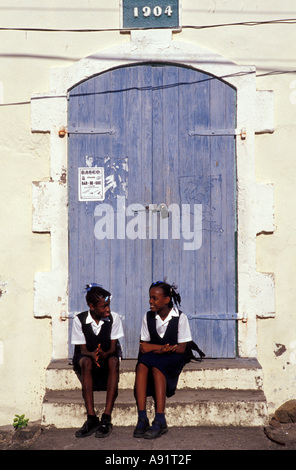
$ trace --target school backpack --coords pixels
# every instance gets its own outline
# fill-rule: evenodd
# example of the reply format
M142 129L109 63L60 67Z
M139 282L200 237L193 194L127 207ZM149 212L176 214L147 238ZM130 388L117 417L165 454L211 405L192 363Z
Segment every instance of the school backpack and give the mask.
M205 357L205 353L200 349L196 343L192 340L192 341L186 343L186 347L184 355L186 363L188 363L192 360L198 361L201 362L203 357ZM199 355L199 357L195 356L192 351L196 351ZM182 312L182 311L178 309L180 315Z
M203 357L205 357L205 353L202 351L194 341L191 341L186 344L185 354L184 352L184 354L186 363L188 363L192 360L198 361L201 362ZM196 351L199 355L199 357L195 356L192 351Z

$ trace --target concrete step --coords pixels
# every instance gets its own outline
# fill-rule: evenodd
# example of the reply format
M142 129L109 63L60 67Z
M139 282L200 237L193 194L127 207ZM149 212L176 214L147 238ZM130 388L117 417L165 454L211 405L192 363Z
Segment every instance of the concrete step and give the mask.
M166 405L166 418L169 426L265 426L268 421L268 413L266 400L262 388L262 371L260 365L256 359L206 359L201 362L193 362L186 365L179 379L178 388L174 396L168 399ZM53 425L59 428L80 428L85 419L85 409L81 391L81 385L67 360L52 361L46 372L47 391L44 398L42 414L42 424L46 426ZM120 368L119 395L116 401L112 417L113 426L135 426L137 414L133 391L136 361L130 360L122 360ZM101 414L104 408L106 392L94 392L97 414ZM147 410L151 420L154 416L154 404L152 398L147 399Z
M168 426L265 426L267 422L267 410L265 397L262 391L258 390L177 390L174 396L166 400L166 415ZM80 428L86 418L84 403L80 390L54 391L47 391L44 399L43 408L42 424L46 426L53 425L58 428ZM132 390L121 390L115 404L112 416L112 422L114 426L136 426L137 412ZM99 417L104 409L106 392L94 392L96 413ZM147 411L151 421L154 416L154 406L153 401L150 397L147 401Z
M262 377L262 368L256 359L205 359L201 362L191 362L185 366L179 378L178 385L178 389L214 389L253 390L262 389L263 380ZM46 371L46 388L49 390L70 390L81 389L81 384L68 361L65 359L51 362ZM120 364L120 376L119 389L132 389L134 385L136 360L122 360Z

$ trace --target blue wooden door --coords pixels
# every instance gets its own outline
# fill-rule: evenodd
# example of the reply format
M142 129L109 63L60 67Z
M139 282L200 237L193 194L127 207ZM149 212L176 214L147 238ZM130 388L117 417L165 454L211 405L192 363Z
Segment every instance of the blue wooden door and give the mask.
M209 357L235 357L236 351L235 196L235 145L236 91L221 80L186 67L162 64L142 64L112 70L93 77L73 88L69 94L69 288L70 310L76 312L85 308L83 289L85 284L97 281L113 293L112 308L122 316L125 332L124 357L134 359L137 355L142 316L149 308L148 289L151 282L165 278L177 284L182 297L182 309L189 316L191 329L195 340Z

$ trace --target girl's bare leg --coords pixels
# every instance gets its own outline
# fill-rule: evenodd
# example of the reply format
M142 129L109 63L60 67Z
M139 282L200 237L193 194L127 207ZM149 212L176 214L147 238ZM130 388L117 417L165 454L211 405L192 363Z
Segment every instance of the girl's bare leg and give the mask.
M138 410L146 410L146 394L147 388L148 372L148 368L143 364L139 363L137 366L136 372L135 389L135 396Z
M164 413L165 411L166 395L166 379L165 377L160 370L154 367L153 369L152 367L152 371L154 382L155 395L156 407L156 413Z
M118 395L119 368L119 362L118 357L113 357L113 356L109 358L108 363L109 371L107 385L107 392L106 399L105 414L111 415L114 405L116 399Z
M83 357L80 361L82 380L82 384L83 396L85 403L86 411L88 415L95 415L94 404L93 388L92 367L92 359L88 357Z

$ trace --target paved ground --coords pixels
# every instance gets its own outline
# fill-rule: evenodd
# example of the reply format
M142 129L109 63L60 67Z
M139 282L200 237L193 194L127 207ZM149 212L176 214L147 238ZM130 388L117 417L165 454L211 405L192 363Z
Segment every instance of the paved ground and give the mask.
M158 451L166 452L169 456L176 455L188 455L194 457L195 451L202 450L296 450L296 423L286 424L280 424L276 427L270 425L265 428L223 427L171 427L168 433L155 440L136 439L132 437L133 427L116 427L108 438L98 439L94 435L83 439L78 439L74 437L75 429L63 429L47 428L42 430L39 423L33 423L24 430L13 430L0 428L0 450L97 450L106 451L101 453L103 458L120 456L123 451L128 451L128 455L141 455L141 451L148 451L150 455L157 455ZM182 462L169 462L173 464ZM179 457L170 457L176 459Z

